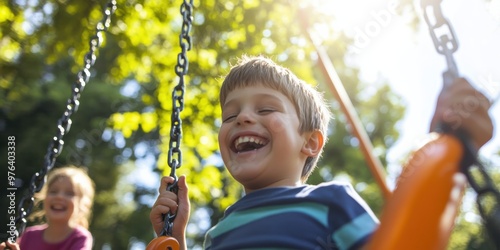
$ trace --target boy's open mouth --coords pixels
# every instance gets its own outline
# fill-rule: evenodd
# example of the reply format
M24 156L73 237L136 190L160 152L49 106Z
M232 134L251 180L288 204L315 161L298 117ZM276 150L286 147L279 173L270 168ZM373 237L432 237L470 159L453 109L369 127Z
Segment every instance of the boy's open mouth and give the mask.
M232 150L237 153L246 152L264 147L268 142L267 140L256 136L243 136L236 138L233 143Z

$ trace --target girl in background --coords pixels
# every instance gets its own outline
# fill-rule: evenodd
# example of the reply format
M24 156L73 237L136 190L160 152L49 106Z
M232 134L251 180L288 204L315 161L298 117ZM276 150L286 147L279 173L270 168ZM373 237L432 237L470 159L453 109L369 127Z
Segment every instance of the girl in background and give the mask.
M47 182L40 193L36 197L43 205L43 210L32 215L36 218L45 218L45 224L28 227L19 239L17 243L6 243L9 248L15 250L29 250L31 249L44 250L66 249L71 250L92 250L93 240L92 236L88 229L94 195L94 184L84 169L73 166L66 166L68 167L56 168L49 172ZM5 242L0 245L0 250L5 249Z

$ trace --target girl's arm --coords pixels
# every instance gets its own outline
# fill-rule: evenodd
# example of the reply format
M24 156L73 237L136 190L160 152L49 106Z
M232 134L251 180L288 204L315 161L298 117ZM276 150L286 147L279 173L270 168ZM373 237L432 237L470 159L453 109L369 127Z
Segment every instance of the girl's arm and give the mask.
M9 247L12 250L20 250L19 244L15 242L13 243L12 244L9 240L5 240L7 241L0 243L0 250L3 250L7 248L5 247Z

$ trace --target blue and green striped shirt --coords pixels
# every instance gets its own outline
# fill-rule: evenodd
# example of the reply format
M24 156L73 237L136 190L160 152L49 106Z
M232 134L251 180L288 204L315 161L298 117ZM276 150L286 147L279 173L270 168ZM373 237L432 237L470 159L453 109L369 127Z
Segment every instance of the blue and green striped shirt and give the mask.
M248 194L226 210L225 215L219 223L208 231L205 240L205 249L219 250L252 249L354 249L365 244L378 225L378 220L371 210L356 192L349 183L329 182L315 186L307 185L299 187L282 187L262 189Z

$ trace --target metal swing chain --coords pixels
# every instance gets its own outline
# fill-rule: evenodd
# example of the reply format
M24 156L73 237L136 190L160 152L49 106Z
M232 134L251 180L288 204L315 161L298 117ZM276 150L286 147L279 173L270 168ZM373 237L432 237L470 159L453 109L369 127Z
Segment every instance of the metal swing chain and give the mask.
M495 244L498 250L500 247L500 238L497 237L500 235L500 193L483 165L476 159L474 162L474 166L464 169L465 173L470 184L477 194L476 203L487 230L489 232L490 238ZM473 174L476 167L478 175ZM488 202L493 202L489 204Z
M454 31L450 23L443 15L440 4L441 4L441 0L421 0L421 6L425 20L428 26L432 40L436 50L439 54L444 55L446 59L448 69L443 73L444 81L444 85L447 86L451 84L459 75L457 66L453 57L453 53L458 49L458 42ZM438 34L440 30L444 30L439 37Z
M466 166L462 166L462 170L466 176L471 186L477 194L476 202L482 218L486 222L486 227L491 237L491 240L495 242L497 248L500 248L500 240L497 235L500 235L500 193L483 165L478 161L473 148L469 143L465 143L466 154L472 157ZM443 74L444 85L447 86L453 82L459 75L457 67L452 54L458 49L458 43L453 29L448 20L443 16L440 5L442 0L422 0L421 5L424 15L425 20L428 26L436 51L445 56L448 68ZM439 29L445 29L447 32L438 36ZM478 175L473 174L473 168L477 168ZM494 203L489 205L484 202L488 200ZM429 10L432 12L427 12Z
M172 104L171 123L170 138L168 156L168 164L171 169L170 176L174 178L174 183L168 185L167 190L172 192L177 193L178 189L177 182L176 169L180 168L182 164L182 152L180 147L182 135L182 122L180 115L184 107L184 97L185 83L184 76L187 74L189 63L187 55L187 51L191 50L192 44L192 39L190 33L192 28L193 12L193 0L188 1L184 0L180 7L180 13L182 14L183 20L179 40L181 51L178 55L177 60L177 64L175 68L175 74L179 77L179 81L172 92ZM163 236L172 235L173 221L176 215L168 213L164 215L164 227L159 235Z
M27 223L26 218L30 215L34 205L34 194L41 191L45 183L47 173L53 168L56 159L60 154L64 144L63 137L70 129L72 123L70 116L77 111L80 103L79 101L81 93L88 82L91 74L89 70L94 64L96 60L95 52L101 45L102 41L102 37L101 33L107 31L110 25L112 15L116 9L116 0L110 0L103 12L104 16L102 20L96 25L96 32L89 40L90 50L84 55L84 68L77 74L77 78L72 87L71 97L67 100L66 109L57 124L57 133L49 144L44 160L44 164L41 170L32 176L28 192L20 201L18 209L18 216L16 219L17 234L14 238L14 240L23 233Z

